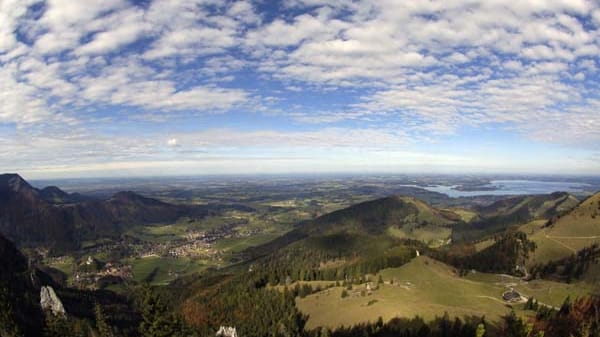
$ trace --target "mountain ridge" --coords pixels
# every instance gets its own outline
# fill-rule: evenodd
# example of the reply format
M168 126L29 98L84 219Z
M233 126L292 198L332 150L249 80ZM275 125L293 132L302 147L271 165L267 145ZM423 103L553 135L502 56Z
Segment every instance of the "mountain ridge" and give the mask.
M464 242L499 233L514 225L521 225L531 221L540 219L547 220L569 211L578 205L579 200L572 195L566 192L553 192L555 193L540 195L524 195L511 197L499 200L489 205L474 208L479 215L467 224L455 227L452 236L453 241L460 241Z
M2 174L0 178L0 232L15 242L19 246L44 246L60 252L77 248L82 240L95 238L99 236L117 236L125 226L176 220L183 215L202 216L207 215L207 209L200 207L168 204L158 200L145 197L130 191L116 193L106 200L87 200L64 203L56 203L50 202L43 197L42 193L17 174ZM51 187L40 191L51 192L59 197L69 195L58 188Z
M368 249L373 243L365 245L366 241L380 242L380 248L398 241L407 239L419 240L414 236L417 231L425 228L435 231L439 229L443 229L456 223L458 216L449 216L448 212L438 210L422 201L412 197L394 195L363 202L321 216L313 220L305 221L298 224L295 229L272 241L260 246L249 248L245 253L254 258L260 257L293 244L306 244L314 248L328 250L341 240L355 248ZM450 236L445 229L441 236ZM344 251L348 251L348 249L337 247Z

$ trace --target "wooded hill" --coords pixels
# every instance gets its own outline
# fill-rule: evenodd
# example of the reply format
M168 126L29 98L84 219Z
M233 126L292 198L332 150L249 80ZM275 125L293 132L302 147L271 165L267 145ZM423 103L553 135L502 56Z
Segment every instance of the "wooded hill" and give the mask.
M123 231L136 225L172 222L183 216L199 218L218 211L219 207L206 206L176 205L145 197L133 192L120 192L103 201L67 193L55 187L39 190L33 187L17 174L2 174L0 178L0 232L21 247L45 247L56 253L68 252L79 248L82 241L103 238L118 238Z

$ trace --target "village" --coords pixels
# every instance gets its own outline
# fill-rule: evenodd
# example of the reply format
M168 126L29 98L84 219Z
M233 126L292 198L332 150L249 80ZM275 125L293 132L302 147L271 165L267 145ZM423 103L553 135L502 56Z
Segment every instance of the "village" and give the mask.
M207 261L217 264L223 262L224 250L216 248L218 240L248 237L256 234L256 230L248 229L241 231L236 230L236 224L230 224L206 231L190 230L172 240L144 240L140 237L124 236L117 241L104 242L93 245L79 252L79 257L65 256L49 257L46 252L42 252L48 265L70 266L61 268L66 275L69 284L78 288L95 289L102 288L108 285L124 282L128 282L134 279L134 269L131 265L141 260L151 258L165 258L182 259L186 258ZM175 272L169 271L169 275L180 276Z

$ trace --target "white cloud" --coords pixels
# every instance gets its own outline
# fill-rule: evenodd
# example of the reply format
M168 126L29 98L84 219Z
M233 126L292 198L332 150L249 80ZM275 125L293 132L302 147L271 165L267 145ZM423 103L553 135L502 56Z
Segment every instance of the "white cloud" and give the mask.
M311 8L311 12L283 20L276 20L247 34L252 45L261 45L264 49L260 55L265 55L261 69L279 79L336 88L347 87L370 88L373 93L362 95L363 102L352 107L353 114L306 114L288 113L294 120L309 122L327 122L377 117L381 120L394 120L408 130L417 130L423 134L430 132L441 134L452 133L466 125L499 124L522 131L524 135L538 139L548 126L530 120L553 119L556 125L565 125L570 131L563 133L568 140L555 137L550 141L563 142L598 140L597 132L576 123L559 123L561 119L570 120L574 114L564 110L565 105L577 106L579 111L589 111L588 94L595 94L568 80L591 81L585 74L596 69L594 60L581 60L580 56L593 55L598 49L598 32L581 23L588 15L595 16L594 3L589 1L504 2L498 1L474 2L464 1L336 2L292 1L286 5L297 8ZM316 6L334 8L334 13L352 13L347 15L320 15Z
M47 9L37 23L47 31L36 40L35 46L38 51L43 54L55 54L75 47L79 45L79 41L85 34L89 32L86 28L86 24L90 21L103 14L126 6L126 2L121 0L91 0L81 1L59 0L48 0L46 3Z
M458 52L454 52L447 58L450 62L459 64L461 63L465 63L469 61L469 58L463 54Z
M498 52L525 59L571 62L578 56L593 53L597 48L593 33L585 30L580 22L570 14L585 15L592 5L585 1L566 2L514 3L487 1L482 3L462 1L440 2L407 1L399 2L360 2L340 1L329 3L294 1L286 5L298 8L311 8L311 12L301 14L290 19L277 19L249 32L246 40L261 60L261 71L272 73L275 78L336 86L378 86L384 84L392 85L411 81L412 77L438 75L428 73L427 67L436 66L452 74L456 66L475 60L472 70L476 71ZM513 62L511 70L518 70ZM349 11L350 15L338 15ZM549 71L546 67L537 71Z
M143 155L137 156L102 133L99 110L111 112L104 119L166 124L218 112L240 110L224 119L236 126L239 113L256 114L240 122L260 131L240 131L220 128L191 134L166 133L170 153L201 148L321 147L353 148L405 146L409 139L437 141L466 127L501 127L537 141L583 146L600 143L597 60L600 49L600 10L597 2L580 0L522 1L421 1L287 0L279 6L286 12L257 13L264 6L247 1L181 0L152 0L143 6L122 0L46 0L0 1L0 125L39 135L30 142L22 140L7 147L13 156L21 150L23 162L61 160L44 156L40 149L57 148L65 161L110 154L123 160L148 160L165 148L164 135L150 135L153 141L119 139ZM304 131L279 131L257 126L274 116L294 127L303 123ZM66 140L51 133L64 130L74 128L92 140L76 137Z
M208 1L189 2L185 1L166 1L158 0L152 3L146 14L146 19L158 32L158 38L143 55L147 59L152 60L171 57L195 58L199 56L222 53L228 48L233 47L239 44L240 30L244 28L243 24L249 24L260 21L258 17L254 12L253 8L248 2L240 1L231 4L225 2L220 4ZM212 15L208 9L202 6L207 4L222 7L227 10L227 16L220 16Z
M103 170L133 169L142 170L158 166L169 168L170 175L182 168L179 164L183 161L194 162L196 167L204 167L197 162L213 162L215 166L211 168L211 172L216 173L223 162L227 162L229 172L241 173L251 165L261 163L268 166L268 162L290 164L290 159L296 163L308 156L326 156L338 151L352 153L365 144L369 145L362 150L375 151L379 149L391 148L406 143L405 135L396 130L328 128L302 132L288 132L268 130L260 131L248 131L233 129L215 129L193 132L174 133L172 137L166 140L166 144L170 149L166 152L164 138L159 134L137 134L104 136L75 128L71 128L54 137L44 134L38 135L18 132L6 140L0 139L0 170L24 172L35 175L72 174L97 174ZM186 174L191 172L185 164ZM265 149L269 149L270 156L266 154Z
M56 120L88 119L80 110L101 104L122 105L164 112L187 110L193 113L227 109L246 101L249 95L244 89L221 88L209 77L226 79L218 74L242 67L244 63L229 56L208 60L205 69L200 68L198 73L207 78L206 83L195 78L178 72L175 64L148 65L136 53L122 53L123 48L147 38L154 44L144 43L147 53L168 49L162 56L187 57L204 53L221 53L227 48L233 46L236 35L237 18L243 22L256 22L247 17L253 13L253 7L243 1L232 4L229 9L234 19L215 20L204 6L214 6L214 2L154 1L145 9L120 0L100 1L93 0L79 1L49 0L44 5L38 19L33 19L28 7L40 1L23 2L3 1L0 5L0 77L3 99L0 108L0 122L17 124L50 123ZM30 32L31 47L17 40L17 35L23 31ZM234 22L234 28L227 22Z
M170 138L169 140L168 138L167 145L173 147L177 147L179 144L177 139L175 138Z
M6 0L1 2L0 3L0 54L4 53L13 49L18 45L18 42L14 34L14 33L17 28L18 23L27 12L28 7L37 1L33 0Z
M214 54L222 52L228 47L233 46L235 42L234 33L235 32L207 27L200 28L185 28L174 30L161 36L151 49L144 53L144 57L148 59L154 59L173 56L190 55L188 54L199 55Z
M137 9L126 9L115 13L105 18L97 19L87 26L93 30L100 29L94 35L91 41L77 48L75 52L80 55L93 54L102 54L114 51L121 47L134 42L144 34L152 31L152 26L144 20L144 11Z

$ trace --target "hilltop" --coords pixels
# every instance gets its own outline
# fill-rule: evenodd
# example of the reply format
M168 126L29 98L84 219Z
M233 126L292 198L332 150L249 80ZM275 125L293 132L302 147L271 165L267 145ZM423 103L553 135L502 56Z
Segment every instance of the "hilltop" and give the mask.
M548 195L529 195L513 197L499 200L489 205L476 207L477 216L466 225L455 227L452 237L454 241L466 241L475 240L482 237L500 232L514 225L521 225L528 222L541 219L547 220L569 211L575 207L580 201L574 196L565 192L556 192Z
M524 230L538 246L530 263L543 263L567 257L586 247L596 244L600 244L600 193L596 193L583 201L572 210L563 214L556 216L549 221L545 222L532 223L522 227Z
M55 186L48 186L38 191L40 196L45 200L50 203L57 204L64 204L75 203L84 201L89 200L93 200L93 198L84 196L78 193L68 193Z
M302 240L310 246L324 249L336 247L342 244L348 247L338 247L345 251L356 251L359 247L376 243L385 246L385 242L400 239L413 239L427 243L439 240L446 240L450 235L450 226L458 221L459 216L451 212L438 210L415 198L399 196L392 196L364 202L321 216L313 220L300 223L295 229L281 237L265 245L249 249L249 253L255 256L271 252ZM318 245L322 242L326 245Z
M600 237L600 193L596 193L583 201L576 208L564 215L552 220L548 225L548 235L559 237L560 236L585 237Z

